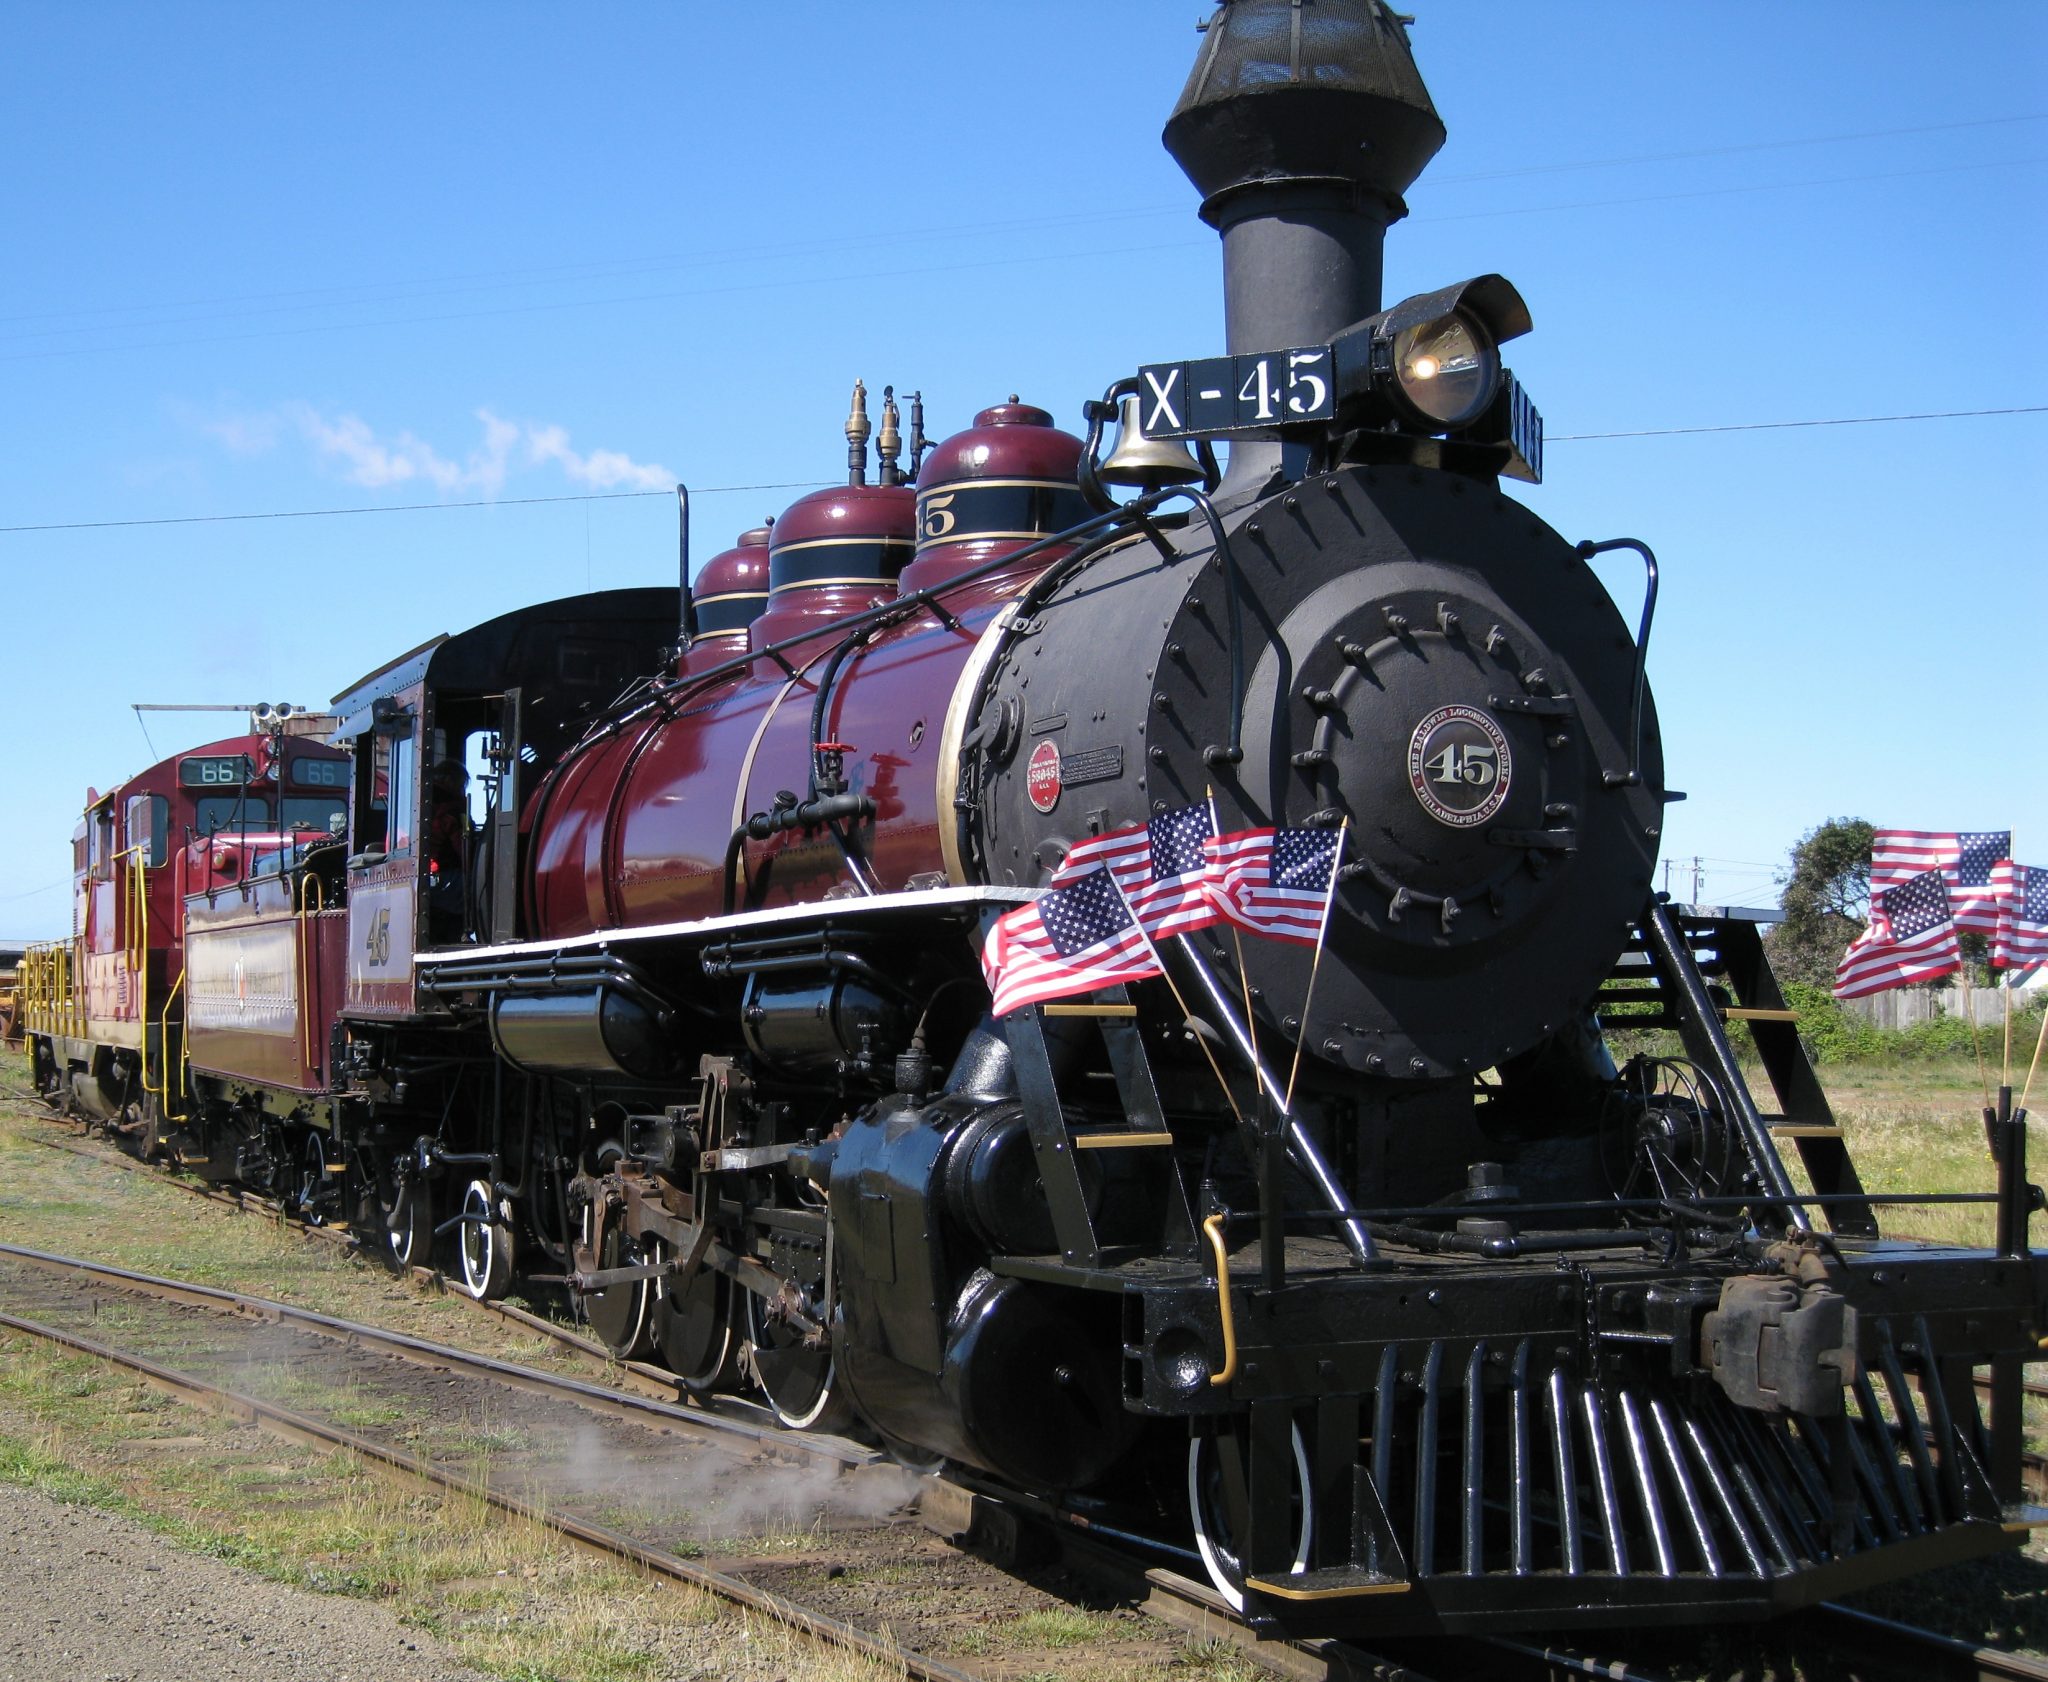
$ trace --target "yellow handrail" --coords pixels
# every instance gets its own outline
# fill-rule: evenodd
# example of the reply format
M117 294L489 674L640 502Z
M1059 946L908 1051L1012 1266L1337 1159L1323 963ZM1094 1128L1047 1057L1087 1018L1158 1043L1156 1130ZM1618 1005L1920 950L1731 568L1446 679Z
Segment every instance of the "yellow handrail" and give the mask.
M150 1024L148 973L149 965L147 878L147 849L144 843L138 843L116 853L115 864L117 871L123 861L129 861L129 872L124 886L128 907L128 926L123 946L123 956L135 978L136 1021L139 1029L142 1083L146 1093L149 1089L148 1029Z
M156 1086L151 1086L145 1068L144 1081L145 1091L158 1097L160 1113L165 1120L185 1120L184 1112L171 1113L168 1094L170 1084L168 1059L169 1021L172 1008L184 985L185 975L182 968L168 991L159 1017L160 1081ZM185 1090L182 1075L187 1053L184 1035L180 1035L180 1091Z
M301 1020L304 1063L310 1073L316 1068L313 1050L313 1027L314 1005L312 983L311 937L310 920L324 910L324 884L317 875L307 872L300 879L297 938L300 979L298 1008Z
M85 1016L75 988L76 972L74 942L52 942L33 943L25 949L20 970L23 1022L30 1031L52 1036L83 1037Z
M1237 1376L1239 1363L1229 1279L1228 1255L1222 1232L1225 1216L1220 1213L1208 1216L1201 1225L1216 1259L1218 1296L1224 1354L1223 1367L1209 1378L1210 1385L1220 1387L1232 1383Z

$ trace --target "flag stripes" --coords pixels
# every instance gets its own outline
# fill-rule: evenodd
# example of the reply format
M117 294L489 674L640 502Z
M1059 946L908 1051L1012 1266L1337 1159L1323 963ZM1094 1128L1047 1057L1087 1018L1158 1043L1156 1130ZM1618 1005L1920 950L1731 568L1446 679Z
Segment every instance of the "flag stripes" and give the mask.
M2003 968L2029 968L2048 961L2048 869L2020 865L2008 860L2000 864L2002 914L1992 945L1992 965Z
M1218 866L1215 904L1223 919L1253 933L1311 946L1319 944L1340 842L1340 832L1318 829L1264 827L1220 837L1209 849Z
M1833 992L1836 999L1851 999L1952 974L1962 967L1957 928L1944 871L1934 867L1911 877L1894 887L1873 892L1871 925L1848 948L1838 966Z
M1940 871L1947 889L1955 926L1959 931L1996 934L2002 898L1994 873L1999 862L2010 860L2011 832L1937 832L1879 829L1873 832L1871 887L1874 907L1879 892L1900 886L1930 870Z

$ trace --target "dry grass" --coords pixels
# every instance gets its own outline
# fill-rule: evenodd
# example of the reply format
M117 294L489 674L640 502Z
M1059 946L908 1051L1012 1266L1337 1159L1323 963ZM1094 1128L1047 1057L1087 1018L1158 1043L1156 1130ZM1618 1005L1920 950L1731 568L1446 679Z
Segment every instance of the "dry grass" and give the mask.
M1982 1097L1974 1066L1930 1064L1900 1067L1833 1067L1821 1071L1831 1101L1866 1189L1878 1193L1987 1193L1995 1186L1996 1171L1989 1159L1981 1117ZM1880 1226L1889 1233L1986 1246L1993 1239L1993 1214L1988 1204L1889 1205L1879 1211ZM2048 1121L2033 1116L2029 1122L2030 1172L2037 1178L2048 1171ZM1797 1155L1787 1152L1798 1179Z
M344 1454L317 1452L193 1412L95 1363L18 1338L0 1340L0 1478L65 1500L125 1513L182 1546L296 1587L382 1601L405 1623L445 1639L468 1664L522 1682L624 1682L647 1678L790 1678L795 1682L870 1682L899 1672L813 1645L701 1594L589 1556L537 1526L515 1522L480 1502L387 1476Z
M0 1053L0 1239L285 1302L550 1370L590 1377L590 1364L543 1335L477 1312L463 1300L411 1279L396 1279L333 1244L257 1214L232 1214L148 1175L41 1148L34 1140L77 1140L79 1129L20 1097L28 1090L25 1062L17 1053Z

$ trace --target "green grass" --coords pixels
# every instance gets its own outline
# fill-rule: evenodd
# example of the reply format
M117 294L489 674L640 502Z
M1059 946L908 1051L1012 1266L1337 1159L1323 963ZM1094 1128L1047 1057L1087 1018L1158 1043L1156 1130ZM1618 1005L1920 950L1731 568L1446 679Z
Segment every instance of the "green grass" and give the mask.
M439 1635L466 1662L495 1676L565 1682L626 1682L677 1674L731 1676L753 1682L872 1682L898 1672L807 1644L777 1626L734 1612L706 1596L585 1555L561 1539L472 1500L384 1474L350 1456L283 1443L255 1428L188 1411L125 1377L22 1337L0 1337L0 1481L131 1518L180 1547L292 1587L382 1602L407 1626Z
M1981 1116L1982 1094L1973 1062L1952 1060L1915 1066L1844 1066L1821 1071L1836 1117L1866 1190L1882 1194L1939 1193L1986 1193L1995 1188L1996 1171L1988 1156ZM1993 1240L1994 1218L1988 1205L1907 1205L1881 1207L1879 1225L1888 1233L1982 1246ZM2029 1118L2030 1175L2048 1174L2048 1122ZM1784 1153L1803 1184L1794 1148Z

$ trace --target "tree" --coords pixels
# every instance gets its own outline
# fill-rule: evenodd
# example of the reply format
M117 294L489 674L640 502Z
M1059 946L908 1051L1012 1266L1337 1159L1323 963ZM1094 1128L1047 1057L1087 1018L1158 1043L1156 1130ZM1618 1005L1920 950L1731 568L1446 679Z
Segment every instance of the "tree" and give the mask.
M1789 871L1781 880L1784 921L1772 934L1769 947L1773 966L1781 978L1820 987L1830 987L1843 950L1867 926L1873 826L1861 818L1836 818L1825 821L1801 837L1791 849Z

